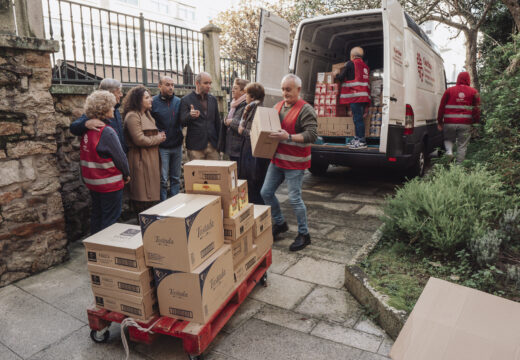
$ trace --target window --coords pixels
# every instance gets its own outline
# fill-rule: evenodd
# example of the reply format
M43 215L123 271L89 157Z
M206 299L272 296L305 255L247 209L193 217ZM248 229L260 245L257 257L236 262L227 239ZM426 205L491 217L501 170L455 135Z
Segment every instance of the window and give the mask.
M169 1L167 0L153 0L149 1L151 8L152 11L155 11L160 13L167 14L171 12Z
M195 8L193 7L182 4L178 4L177 7L177 17L184 20L191 21L195 21Z
M139 6L138 5L139 0L118 0L119 2L124 3L135 6Z
M414 21L406 12L405 16L408 27L413 31L420 37L428 44L433 47L433 44L429 38L426 34Z

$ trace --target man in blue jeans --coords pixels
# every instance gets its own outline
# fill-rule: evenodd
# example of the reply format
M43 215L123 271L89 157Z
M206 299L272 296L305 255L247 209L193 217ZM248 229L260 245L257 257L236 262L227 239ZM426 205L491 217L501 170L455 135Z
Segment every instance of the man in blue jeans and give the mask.
M169 77L162 77L159 81L158 86L160 93L153 97L151 114L155 120L158 130L166 132L166 140L159 145L159 149L161 164L161 181L160 200L163 201L168 198L168 179L170 187L170 196L178 195L180 188L180 181L182 161L182 146L183 138L182 129L180 121L180 99L174 95L174 85L173 80Z
M290 251L298 251L309 245L311 241L308 229L306 207L302 199L301 192L305 170L310 167L311 159L311 145L317 139L317 116L312 106L300 98L300 94L302 83L298 76L289 73L282 80L282 86L283 100L274 106L279 114L282 129L269 135L280 141L277 149L269 166L261 191L261 195L266 205L270 204L273 222L272 231L275 238L282 233L288 231L288 227L285 221L275 192L285 179L288 187L288 197L298 222L298 234L289 248Z

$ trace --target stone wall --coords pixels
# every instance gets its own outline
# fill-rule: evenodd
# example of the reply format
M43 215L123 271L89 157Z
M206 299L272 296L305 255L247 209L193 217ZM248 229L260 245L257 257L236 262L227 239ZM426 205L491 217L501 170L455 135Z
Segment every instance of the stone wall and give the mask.
M52 97L48 90L51 85L51 71L49 54L58 44L14 36L2 35L0 41L0 287L61 262L67 257L64 213L60 191L60 176L57 164L56 120Z

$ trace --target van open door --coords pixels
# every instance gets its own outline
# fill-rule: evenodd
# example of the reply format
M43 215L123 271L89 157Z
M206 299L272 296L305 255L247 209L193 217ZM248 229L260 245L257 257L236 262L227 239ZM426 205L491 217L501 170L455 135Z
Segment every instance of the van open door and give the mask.
M265 92L264 106L269 107L273 106L282 99L281 85L281 80L288 72L289 67L290 45L290 27L287 21L261 8L260 29L259 27L257 58L256 71L256 81L260 83L264 86Z
M383 110L380 143L380 152L385 153L389 156L395 155L392 150L393 147L388 138L389 125L404 124L406 106L404 97L405 93L404 88L404 64L405 60L404 51L404 13L398 1L399 0L382 0L383 12L384 54L383 100Z

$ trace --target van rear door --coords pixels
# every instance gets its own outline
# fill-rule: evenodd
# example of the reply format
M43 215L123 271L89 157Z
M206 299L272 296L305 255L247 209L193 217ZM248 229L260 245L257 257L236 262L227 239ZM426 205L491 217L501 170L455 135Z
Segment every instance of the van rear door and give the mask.
M404 125L405 114L404 67L404 13L398 1L396 0L383 0L383 22L384 44L384 66L383 89L383 108L381 134L379 151L390 156L394 155L392 148L392 141L397 139L389 138L389 126L396 125Z
M290 24L285 20L276 16L270 12L262 9L261 14L258 41L256 72L256 81L260 83L264 86L265 92L264 106L270 107L274 105L282 99L281 84L282 77L287 74L289 69L290 43Z

